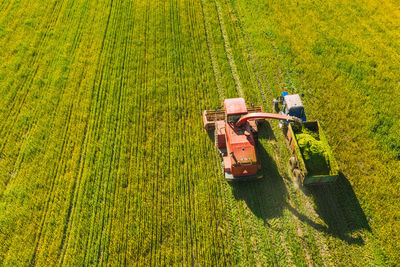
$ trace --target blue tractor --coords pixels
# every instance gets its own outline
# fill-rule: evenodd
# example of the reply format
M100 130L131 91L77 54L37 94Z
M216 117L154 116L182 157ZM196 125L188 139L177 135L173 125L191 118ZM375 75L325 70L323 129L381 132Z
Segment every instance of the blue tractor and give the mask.
M300 96L297 94L290 95L288 92L282 92L282 93L278 98L273 100L273 107L275 112L284 115L292 116L300 118L304 123L306 120L306 116L302 102ZM287 125L289 122L281 120L279 123L280 128L287 128Z
M283 92L278 98L273 100L273 108L275 112L280 114L299 118L302 122L301 124L280 120L279 125L282 129L291 153L289 160L289 166L295 180L299 186L308 185L314 185L326 183L333 183L337 178L339 174L339 169L335 158L324 133L318 121L307 121L303 105L300 96L297 94L289 95L288 92ZM303 153L308 153L304 146L313 146L317 141L323 148L323 152L320 151L312 156L304 157ZM302 149L299 144L299 138L303 138L307 134L316 141L307 141L302 143L303 147ZM317 165L324 161L327 165ZM319 159L318 164L312 162ZM316 166L323 166L320 170ZM310 131L314 135L309 135ZM306 129L308 131L302 132Z

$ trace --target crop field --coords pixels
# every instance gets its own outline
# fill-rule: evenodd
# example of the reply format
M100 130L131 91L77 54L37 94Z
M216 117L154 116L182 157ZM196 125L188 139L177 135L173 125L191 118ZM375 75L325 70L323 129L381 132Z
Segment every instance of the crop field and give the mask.
M226 266L394 266L400 264L400 182L398 174L400 167L400 8L396 1L386 0L271 1L265 0L0 0L0 266L92 265L163 266L169 265ZM203 129L202 111L220 106L225 98L242 97L272 113L272 100L283 91L302 93L308 119L320 121L342 172L335 184L301 189L293 179L288 164L290 153L276 121L267 122L260 129L260 145L257 149L264 178L255 182L229 184L224 179L214 141Z

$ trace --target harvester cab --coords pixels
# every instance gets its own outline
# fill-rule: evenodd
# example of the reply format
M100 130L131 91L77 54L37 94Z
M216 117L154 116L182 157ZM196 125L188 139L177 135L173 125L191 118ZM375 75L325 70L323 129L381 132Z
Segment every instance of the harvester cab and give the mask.
M258 124L262 122L267 118L272 119L295 121L301 121L296 117L279 114L263 113L262 107L256 107L252 105L248 106L243 98L234 98L224 100L224 110L205 110L203 113L203 121L205 130L210 131L214 130L215 144L222 159L222 167L225 177L229 181L236 180L247 180L261 178L262 176L260 172L261 166L257 159L255 147L257 143Z
M288 92L282 92L282 93L278 98L273 100L273 108L275 112L280 114L285 115L291 116L299 118L303 123L307 120L303 104L302 103L300 96L297 94L290 95ZM288 121L281 120L279 124L282 129L283 126L287 126Z

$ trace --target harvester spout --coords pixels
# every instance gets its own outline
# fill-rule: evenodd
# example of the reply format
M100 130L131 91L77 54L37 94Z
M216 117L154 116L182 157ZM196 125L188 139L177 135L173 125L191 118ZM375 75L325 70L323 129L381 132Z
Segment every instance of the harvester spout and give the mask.
M236 124L237 127L239 127L243 125L247 120L262 119L273 119L290 121L300 123L302 123L302 120L299 118L293 116L289 116L280 114L268 113L250 113L240 118Z

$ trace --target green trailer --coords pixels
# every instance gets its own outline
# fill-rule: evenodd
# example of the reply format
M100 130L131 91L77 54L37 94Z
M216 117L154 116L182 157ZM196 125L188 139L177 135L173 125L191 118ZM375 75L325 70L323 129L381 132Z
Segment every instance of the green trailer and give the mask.
M288 123L284 130L291 152L291 156L289 160L289 165L294 177L299 183L301 185L314 185L332 183L337 179L339 172L338 166L331 149L322 130L318 121L306 121L301 125L293 123ZM316 149L320 151L322 148L323 153L317 154L317 158L315 155L311 155Z

